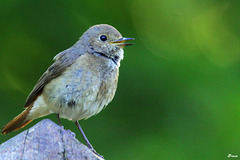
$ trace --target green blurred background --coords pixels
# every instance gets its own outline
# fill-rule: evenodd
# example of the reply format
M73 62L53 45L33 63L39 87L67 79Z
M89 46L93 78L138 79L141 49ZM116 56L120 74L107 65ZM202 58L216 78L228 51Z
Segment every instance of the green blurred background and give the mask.
M74 44L86 29L95 24L106 23L115 26L125 37L135 37L135 45L125 49L125 58L121 64L118 88L115 98L106 109L99 114L85 121L80 121L85 132L96 150L110 160L138 160L153 159L176 160L193 160L201 159L205 160L226 159L228 154L240 155L240 33L240 0L147 0L98 1L60 0L43 1L37 0L0 0L0 105L1 109L0 126L5 124L23 110L23 106L27 96L41 75L52 63L52 58L61 51L66 49ZM82 137L73 122L62 120L64 127L76 133L78 139L83 142ZM0 136L0 143L5 141L24 130L24 129L5 136ZM29 124L25 129L30 127L42 119L38 119ZM55 114L43 118L49 118L56 122Z

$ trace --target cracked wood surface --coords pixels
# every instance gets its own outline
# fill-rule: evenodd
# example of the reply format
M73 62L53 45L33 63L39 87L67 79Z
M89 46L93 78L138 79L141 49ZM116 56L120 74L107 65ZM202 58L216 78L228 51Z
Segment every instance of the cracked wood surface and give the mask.
M101 158L96 157L96 155L90 151L87 147L78 141L75 137L74 133L68 130L65 130L48 119L46 119L41 121L29 129L26 130L7 141L0 145L0 159L3 160L62 160L101 160Z

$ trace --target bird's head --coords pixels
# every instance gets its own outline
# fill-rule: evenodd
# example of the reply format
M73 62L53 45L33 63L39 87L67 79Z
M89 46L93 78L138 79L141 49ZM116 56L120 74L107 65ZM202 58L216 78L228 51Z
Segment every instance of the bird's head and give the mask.
M123 43L131 40L135 40L132 38L124 38L120 33L120 32L113 27L109 25L103 24L99 24L101 25L95 25L87 30L83 35L80 40L89 53L97 54L116 60L118 63L122 58L123 60L123 47L125 46L132 45L132 43Z

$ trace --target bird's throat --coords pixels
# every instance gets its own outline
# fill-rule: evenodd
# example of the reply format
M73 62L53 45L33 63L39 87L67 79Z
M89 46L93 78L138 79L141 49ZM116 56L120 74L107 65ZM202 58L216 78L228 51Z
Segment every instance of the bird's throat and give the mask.
M103 53L99 52L94 52L96 55L104 57L113 61L115 65L116 64L117 66L118 58L119 57L115 57L113 58L108 56Z

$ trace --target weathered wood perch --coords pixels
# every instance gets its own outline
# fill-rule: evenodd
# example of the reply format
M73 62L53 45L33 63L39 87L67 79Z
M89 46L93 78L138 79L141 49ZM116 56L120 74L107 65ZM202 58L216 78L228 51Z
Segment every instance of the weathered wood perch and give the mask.
M49 119L46 119L41 121L29 129L26 130L7 141L0 145L0 160L62 160L60 159L67 160L101 160L101 158L96 157L96 155L89 150L86 146L79 142L75 137L74 133L68 130L65 130L61 127L57 125Z

